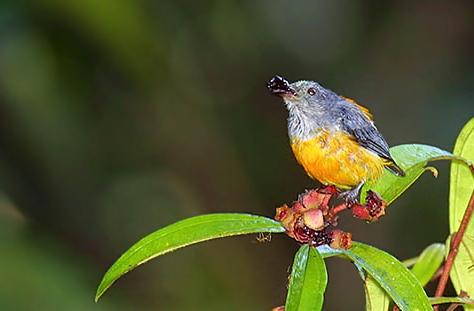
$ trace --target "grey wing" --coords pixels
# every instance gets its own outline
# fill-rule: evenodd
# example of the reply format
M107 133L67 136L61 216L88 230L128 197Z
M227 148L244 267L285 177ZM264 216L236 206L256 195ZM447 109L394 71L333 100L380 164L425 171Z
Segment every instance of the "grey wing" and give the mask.
M358 107L344 107L341 112L340 117L342 124L342 129L354 137L355 140L363 147L373 152L383 159L387 160L388 164L386 168L396 175L401 176L405 176L404 172L394 161L389 152L389 147L387 143L371 120L370 121Z

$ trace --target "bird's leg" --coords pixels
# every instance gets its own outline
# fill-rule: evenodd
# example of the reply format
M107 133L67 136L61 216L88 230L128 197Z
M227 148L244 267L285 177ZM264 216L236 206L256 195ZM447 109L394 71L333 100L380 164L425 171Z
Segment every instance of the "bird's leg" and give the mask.
M355 204L359 204L359 194L361 189L365 183L366 182L361 182L354 188L350 190L345 191L340 193L340 197L346 198L345 199L346 203L349 207Z

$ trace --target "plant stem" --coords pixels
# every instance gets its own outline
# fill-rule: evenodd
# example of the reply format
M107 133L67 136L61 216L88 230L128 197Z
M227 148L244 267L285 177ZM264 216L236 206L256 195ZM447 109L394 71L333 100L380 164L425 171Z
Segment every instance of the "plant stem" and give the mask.
M341 204L332 208L329 212L329 213L333 216L339 213L344 210L348 209L348 208L347 204L343 203L344 204Z
M468 206L465 212L460 225L459 229L454 236L454 240L453 241L441 276L435 293L435 297L439 297L443 296L444 291L447 284L452 267L460 245L474 210L474 189L468 205ZM474 165L470 164L469 167L474 177ZM434 310L438 310L440 306L434 306Z

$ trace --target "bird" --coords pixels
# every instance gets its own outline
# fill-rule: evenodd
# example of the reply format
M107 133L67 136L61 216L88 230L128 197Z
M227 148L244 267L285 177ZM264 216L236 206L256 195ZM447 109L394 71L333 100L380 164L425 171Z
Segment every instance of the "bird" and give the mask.
M288 132L291 148L297 161L301 164L309 177L318 181L325 186L334 186L349 205L359 203L359 195L362 188L366 183L372 184L379 180L386 169L395 175L401 177L405 176L405 172L395 161L390 154L388 144L374 124L372 115L368 109L358 104L353 100L337 94L314 81L302 80L290 83L283 77L277 75L268 81L267 86L271 94L282 97L289 114L287 122Z

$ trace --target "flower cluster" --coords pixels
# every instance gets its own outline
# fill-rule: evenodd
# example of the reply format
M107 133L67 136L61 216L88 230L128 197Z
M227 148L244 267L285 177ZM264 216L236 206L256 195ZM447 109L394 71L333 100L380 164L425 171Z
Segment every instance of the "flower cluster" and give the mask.
M281 222L286 229L286 234L297 241L301 243L317 246L327 244L334 248L341 249L349 249L352 245L352 234L344 232L338 229L328 230L329 226L337 226L338 213L346 209L351 208L354 216L369 222L377 221L379 217L385 214L386 202L381 199L378 194L372 191L367 192L366 204L363 205L356 203L350 205L343 203L333 207L328 206L332 197L339 193L335 187L323 187L315 190L307 191L299 196L298 200L294 202L291 207L285 204L277 209L275 219Z
M352 244L351 233L346 233L340 230L334 230L329 232L327 229L330 225L337 225L337 217L331 211L328 205L333 193L323 193L316 190L311 190L299 196L298 201L293 202L292 207L288 207L286 204L278 208L277 207L275 219L281 222L286 229L286 234L301 243L317 246L327 244L334 248L348 249Z

